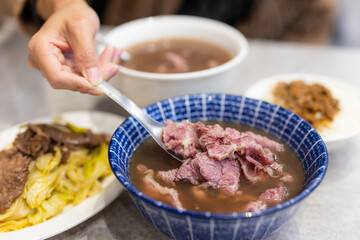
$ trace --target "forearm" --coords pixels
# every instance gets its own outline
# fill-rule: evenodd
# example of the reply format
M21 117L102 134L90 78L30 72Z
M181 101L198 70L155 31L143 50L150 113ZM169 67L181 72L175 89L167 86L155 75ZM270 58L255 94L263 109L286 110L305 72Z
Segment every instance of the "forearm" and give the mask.
M64 7L70 4L78 4L76 3L83 4L87 4L85 0L37 0L36 3L36 9L38 16L45 20L49 18L55 11L59 10Z
M46 20L56 11L64 7L69 4L87 4L85 0L39 0L35 1L31 0L0 0L0 16L10 16L14 18L18 22L19 28L23 33L30 36L34 34L39 29L39 25L35 22L33 10L32 8L35 7L37 15L42 19ZM36 3L36 6L31 5Z

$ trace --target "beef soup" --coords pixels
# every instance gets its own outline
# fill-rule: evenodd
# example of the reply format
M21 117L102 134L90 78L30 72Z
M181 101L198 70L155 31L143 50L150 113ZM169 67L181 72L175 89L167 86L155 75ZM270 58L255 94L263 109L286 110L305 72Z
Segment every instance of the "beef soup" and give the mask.
M183 73L203 70L220 65L230 60L232 56L229 52L219 46L207 42L190 39L162 39L154 41L142 43L128 48L127 50L131 56L130 60L120 63L125 67L140 71L156 73Z
M163 135L167 148L183 156L185 160L183 164L174 159L164 151L150 138L143 142L133 154L130 165L130 177L133 184L138 190L150 197L178 208L196 211L219 213L225 213L261 210L291 199L300 193L303 187L304 175L302 166L295 152L286 145L281 143L266 133L248 126L232 123L214 123L208 122L205 126L202 122L192 123L185 121L178 123L167 120Z

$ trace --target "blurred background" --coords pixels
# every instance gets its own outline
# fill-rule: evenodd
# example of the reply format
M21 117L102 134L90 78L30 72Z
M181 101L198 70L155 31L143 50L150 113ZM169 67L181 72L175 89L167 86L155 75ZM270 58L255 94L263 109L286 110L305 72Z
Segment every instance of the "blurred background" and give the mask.
M261 0L254 1L250 0L225 0L220 2L209 0L210 4L204 5L202 0L194 0L192 1L184 1L177 12L181 14L197 15L213 18L225 22L238 28L246 37L251 38L301 42L313 44L324 44L328 45L358 47L360 46L360 31L358 31L360 2L356 0L293 0L289 1L285 0L277 0L273 1ZM131 15L124 15L124 17L118 17L122 14L115 14L112 18L110 12L106 7L109 3L105 5L98 1L93 1L93 5L100 17L103 25L115 26L121 23L129 21L139 17L146 16L147 13L141 13L137 16ZM17 37L28 39L30 35L18 34L19 30L14 20L8 17L0 15L0 45L16 33ZM31 32L26 30L20 32L28 34ZM135 7L128 4L128 7ZM231 7L236 10L230 10ZM214 7L214 4L219 6ZM164 11L164 13L171 11Z
M352 0L340 0L338 6L338 13L335 19L335 30L333 35L333 39L332 43L335 45L341 46L360 47L360 31L358 30L359 26L360 19L360 15L358 14L360 10L360 1Z

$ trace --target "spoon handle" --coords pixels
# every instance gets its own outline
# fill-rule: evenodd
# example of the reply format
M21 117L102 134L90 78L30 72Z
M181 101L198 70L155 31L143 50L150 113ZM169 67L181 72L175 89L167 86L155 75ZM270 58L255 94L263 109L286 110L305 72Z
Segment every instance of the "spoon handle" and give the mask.
M137 105L109 83L103 80L97 87L105 93L109 97L116 102L121 106L141 124L155 139L156 141L160 141L161 145L162 143L161 137L163 125L150 117L146 111L137 106Z

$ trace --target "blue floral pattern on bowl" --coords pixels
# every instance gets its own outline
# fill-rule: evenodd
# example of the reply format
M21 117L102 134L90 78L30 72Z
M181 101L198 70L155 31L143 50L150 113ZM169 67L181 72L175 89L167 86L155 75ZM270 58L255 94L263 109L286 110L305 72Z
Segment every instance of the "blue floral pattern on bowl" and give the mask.
M148 136L147 132L134 118L130 117L123 122L112 136L109 149L109 159L112 170L118 179L126 188L135 204L144 217L157 229L174 239L264 239L279 230L281 226L293 217L299 207L299 203L313 191L321 182L327 169L328 155L324 142L315 130L302 118L283 108L263 101L234 95L218 94L194 94L168 99L149 106L146 110L150 116L158 121L163 122L168 119L175 121L181 121L187 119L193 122L206 120L238 122L263 130L277 137L294 149L301 161L304 169L305 179L302 192L297 196L285 202L261 211L226 214L180 210L148 197L133 187L130 181L128 168L132 153Z

